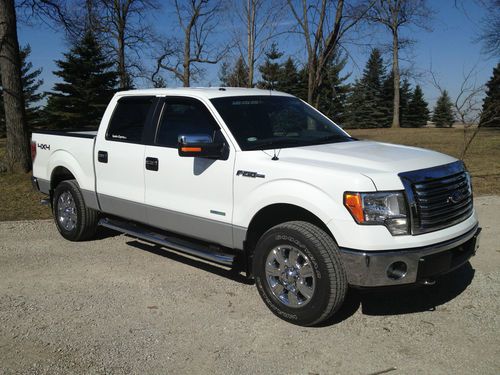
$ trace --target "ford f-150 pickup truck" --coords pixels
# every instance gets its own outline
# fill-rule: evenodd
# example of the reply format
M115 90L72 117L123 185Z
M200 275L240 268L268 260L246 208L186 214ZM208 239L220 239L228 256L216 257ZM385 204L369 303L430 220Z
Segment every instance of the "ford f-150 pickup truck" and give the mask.
M215 263L239 269L254 280L261 297L272 312L284 320L300 325L315 325L333 315L342 304L349 286L366 288L434 283L437 277L466 263L477 249L480 230L473 205L471 179L462 162L452 157L430 150L355 139L329 119L303 101L285 93L265 90L228 88L188 88L125 91L114 96L104 114L98 132L34 132L32 136L33 184L40 191L49 196L57 228L63 237L71 241L90 240L99 225Z

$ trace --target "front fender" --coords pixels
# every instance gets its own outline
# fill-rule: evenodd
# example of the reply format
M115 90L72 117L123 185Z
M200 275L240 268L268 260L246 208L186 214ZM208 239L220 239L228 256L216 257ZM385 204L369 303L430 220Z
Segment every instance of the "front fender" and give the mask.
M270 205L282 203L298 206L310 212L319 218L325 225L333 218L342 218L347 219L351 217L342 204L342 195L335 199L330 195L316 186L301 180L287 179L279 179L260 184L260 185L240 199L235 196L235 202L233 222L236 225L244 228L248 227L253 217L262 209Z

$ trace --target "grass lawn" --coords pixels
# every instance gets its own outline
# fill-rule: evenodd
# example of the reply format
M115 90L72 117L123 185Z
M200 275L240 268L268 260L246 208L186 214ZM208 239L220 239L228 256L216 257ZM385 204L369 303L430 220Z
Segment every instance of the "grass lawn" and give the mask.
M483 195L500 194L500 130L481 129L466 155L465 162L473 177L474 191L476 195ZM426 128L424 129L370 129L366 130L358 129L347 130L352 135L361 139L370 139L427 148L446 153L459 158L463 140L463 129L440 129ZM50 209L38 203L43 196L32 189L30 178L31 174L27 174L0 174L0 221L13 220L42 219L51 218ZM0 139L0 158L3 158L5 139Z

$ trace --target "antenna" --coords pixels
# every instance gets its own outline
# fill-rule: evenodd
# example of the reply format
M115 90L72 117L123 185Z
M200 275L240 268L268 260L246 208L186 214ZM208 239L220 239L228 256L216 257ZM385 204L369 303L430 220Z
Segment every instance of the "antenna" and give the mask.
M278 158L279 152L277 155L276 150L276 149L274 149L274 154L271 160L275 161L279 160L279 156Z

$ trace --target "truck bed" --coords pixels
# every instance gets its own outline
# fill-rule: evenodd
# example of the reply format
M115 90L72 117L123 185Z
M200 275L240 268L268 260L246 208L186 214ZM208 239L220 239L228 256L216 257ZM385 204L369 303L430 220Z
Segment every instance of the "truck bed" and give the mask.
M53 179L51 174L64 172L64 168L71 172L78 180L81 189L87 192L95 192L95 186L94 163L93 159L96 131L34 131L32 135L32 141L36 143L36 156L33 165L33 175L37 177L41 184L49 184Z

